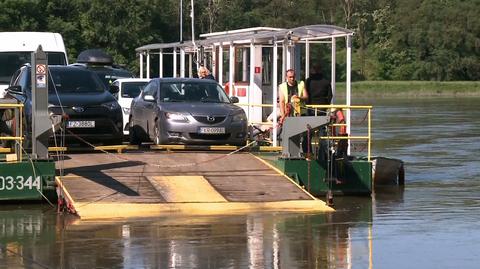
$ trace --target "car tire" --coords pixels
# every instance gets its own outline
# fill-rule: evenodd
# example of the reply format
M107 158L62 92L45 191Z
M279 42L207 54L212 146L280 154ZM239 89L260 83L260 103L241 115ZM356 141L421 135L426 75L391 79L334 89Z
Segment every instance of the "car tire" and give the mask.
M134 127L136 126L129 126L129 144L132 145L141 145L142 142L136 130L138 129Z
M157 145L167 144L161 133L161 128L160 130L159 124L157 121L154 128L154 140L153 142Z

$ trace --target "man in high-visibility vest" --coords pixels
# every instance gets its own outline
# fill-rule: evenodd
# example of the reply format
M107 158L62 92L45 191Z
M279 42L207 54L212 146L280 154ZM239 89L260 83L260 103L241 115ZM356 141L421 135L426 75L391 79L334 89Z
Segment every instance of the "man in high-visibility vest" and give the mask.
M308 99L308 94L305 88L303 81L297 81L295 78L295 72L292 68L286 71L286 81L279 85L279 99L281 123L285 117L290 116L296 116L305 115L306 111L305 107L305 103Z

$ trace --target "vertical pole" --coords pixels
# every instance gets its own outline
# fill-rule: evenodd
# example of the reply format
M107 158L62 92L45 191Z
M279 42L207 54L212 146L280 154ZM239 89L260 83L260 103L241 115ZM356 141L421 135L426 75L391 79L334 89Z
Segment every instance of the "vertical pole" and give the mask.
M306 40L305 45L305 80L309 77L310 71L310 45L308 40Z
M214 77L218 80L217 73L217 52L215 44L213 44L212 47L212 57L211 72L212 72Z
M180 4L179 17L180 21L179 24L179 31L180 43L184 42L183 41L183 0L180 0Z
M285 78L286 74L286 70L289 68L287 60L287 49L286 40L284 40L282 46L282 79Z
M159 54L159 78L162 78L163 76L163 49L160 49Z
M331 78L332 96L333 96L332 99L331 103L334 104L336 100L336 55L336 39L334 38L332 38L331 43Z
M347 77L345 78L347 79L346 84L346 105L349 106L351 105L351 52L352 40L350 35L349 35L345 38L347 38L347 58L346 69L347 67L346 73ZM350 108L347 108L346 118L347 126L347 133L350 137L351 133L351 112ZM348 139L348 147L347 154L350 155L351 149L351 141L352 140Z
M140 78L144 78L143 73L143 52L140 52L139 55L140 56L139 58L140 64L139 62L140 72Z
M286 49L286 68L287 70L292 68L292 47L287 44Z
M235 52L235 48L232 42L230 43L229 52L229 82L230 96L232 96L234 79L234 74ZM248 115L247 116L248 118Z
M245 81L246 81L248 77L248 73L249 71L247 70L248 64L247 65L248 60L247 55L247 51L246 49L242 49L242 80Z
M248 119L251 120L250 114L254 117L254 113L249 111L252 109L251 102L252 104L253 95L255 91L255 84L254 80L255 72L255 48L253 40L253 38L250 43L250 78L249 89L247 93L248 105L248 110L249 112Z
M52 124L51 119L49 119L48 104L48 86L49 78L47 55L42 49L41 45L39 45L36 51L31 53L32 57L31 69L32 101L32 133L31 137L32 149L32 155L33 159L48 159L48 151L49 131Z
M173 59L173 73L172 77L176 78L177 76L177 50L175 46L173 49L173 55L172 53Z
M367 160L370 161L371 153L371 127L372 129L371 122L371 108L369 108L368 111L368 147Z
M273 146L278 146L277 136L278 132L277 127L277 116L279 111L278 110L277 102L278 96L278 76L277 78L278 70L278 45L275 39L274 41L273 54L273 60L272 85L273 95L272 93L273 98L272 102L273 106L273 116L274 114L273 121Z
M217 77L219 84L223 86L223 43L221 42L219 46L218 64L218 72ZM229 95L231 96L230 93Z
M150 78L150 51L147 50L146 59L146 74L147 78Z
M180 47L180 77L183 78L185 77L185 51L184 47Z

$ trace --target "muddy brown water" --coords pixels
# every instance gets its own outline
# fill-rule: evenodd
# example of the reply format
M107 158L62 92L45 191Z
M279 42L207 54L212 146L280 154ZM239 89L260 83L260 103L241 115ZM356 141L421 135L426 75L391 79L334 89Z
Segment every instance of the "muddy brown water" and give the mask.
M44 204L0 205L0 268L390 268L478 268L480 253L480 143L480 98L443 98L439 99L398 99L364 100L355 103L373 105L373 155L403 159L406 170L406 185L404 189L390 188L379 190L371 197L334 197L336 212L329 214L261 214L231 215L208 217L165 217L124 221L71 223L72 218L57 214L54 208Z

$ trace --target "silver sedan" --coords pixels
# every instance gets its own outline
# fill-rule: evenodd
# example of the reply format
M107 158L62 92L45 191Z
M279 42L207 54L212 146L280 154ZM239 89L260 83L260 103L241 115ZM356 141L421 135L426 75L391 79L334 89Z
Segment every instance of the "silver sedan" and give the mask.
M172 78L157 78L150 81L145 87L141 94L132 101L130 119L130 143L138 145L145 141L152 141L156 144L196 144L213 145L226 144L240 146L246 144L247 132L247 118L244 110L233 103L239 102L237 97L229 98L217 81L206 79Z

